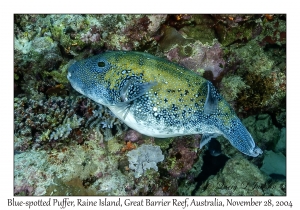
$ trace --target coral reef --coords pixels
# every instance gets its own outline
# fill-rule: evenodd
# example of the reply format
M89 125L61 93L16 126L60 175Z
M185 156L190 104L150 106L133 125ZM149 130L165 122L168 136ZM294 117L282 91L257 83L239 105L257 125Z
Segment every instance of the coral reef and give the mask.
M152 168L157 171L158 170L157 163L163 161L164 159L164 155L163 157L162 152L158 146L155 146L143 144L142 146L137 149L130 151L127 153L129 164L129 168L135 171L135 174L134 172L136 178L140 177L147 169L151 169Z
M263 18L264 19L259 18L251 21L251 17L248 21L257 23L255 27L260 27L260 30L254 32L253 38L242 43L236 43L232 44L224 51L226 62L226 66L225 70L227 73L224 79L227 78L237 77L240 82L233 85L236 81L228 81L229 79L224 80L229 84L222 83L220 88L226 99L233 101L236 97L235 104L236 108L242 115L248 115L267 110L277 112L280 107L285 107L286 85L286 58L285 39L275 38L279 42L265 42L266 38L270 32L274 34L283 33L285 33L285 22L282 16L280 15L275 17L271 22Z
M244 42L251 39L253 36L253 32L259 28L255 22L259 16L254 15L228 14L229 15L226 14L222 15L213 15L214 19L215 17L215 22L221 24L215 24L215 26L214 27L219 38L220 43L225 46L227 46L235 42Z
M142 139L142 135L136 131L134 130L128 130L124 135L124 140L127 141L135 142L140 140Z
M242 91L250 87L251 86L246 85L246 84L242 79L240 76L234 75L228 75L230 76L225 76L222 81L222 87L221 92L224 97L226 101L230 102L235 101L238 99L239 95L241 92Z
M54 139L55 140L60 139L64 140L63 139L67 138L72 130L73 129L78 128L81 124L82 118L77 119L77 115L74 115L73 118L65 118L63 122L56 128L55 127L55 131L50 134L50 140Z
M252 133L252 137L258 141L258 145L260 144L267 148L271 149L275 149L275 147L280 138L280 130L274 125L273 124L271 116L268 114L262 114L255 116L251 116L243 120L243 123L247 128L250 133Z
M269 175L269 176L280 175L284 178L286 177L286 158L282 153L278 152L279 153L275 153L272 151L266 151L265 153L262 167L259 169L262 171Z
M26 97L20 98L15 98L14 105L15 109L14 116L15 122L14 149L18 151L25 151L34 148L43 147L47 148L51 142L51 147L64 141L68 142L72 139L80 143L90 138L83 138L81 133L87 133L87 129L95 129L100 141L112 139L114 133L115 136L121 135L128 127L120 121L105 107L96 104L89 99L83 98L81 95L75 98L71 97L66 97L64 98L52 96L47 100L43 100L37 101Z
M259 196L264 195L285 195L286 191L285 184L283 181L273 181L268 182L267 176L262 173L258 168L245 158L238 154L227 161L226 165L224 167L216 176L212 176L208 178L208 180L203 183L195 195L233 195L238 196L245 195L255 195Z
M50 153L31 150L31 151L15 155L15 189L15 194L19 194L19 186L24 186L23 182L27 183L27 185L34 186L34 190L33 191L35 195L79 195L79 193L72 193L73 189L69 186L86 188L86 191L89 191L99 195L125 195L124 183L129 181L117 168L118 165L115 158L112 157L116 154L107 154L106 150L102 147L96 139L94 140L87 141L82 145L74 145L58 149L52 149ZM59 183L63 183L63 185L58 185ZM89 149L89 153L85 152Z
M159 42L160 47L164 52L165 55L169 60L174 61L197 73L204 74L203 76L212 81L219 80L221 79L217 77L223 77L222 73L224 68L225 62L223 59L223 53L220 44L214 39L211 45L203 44L199 41L189 38L184 38L175 28L169 27L165 27L163 36Z
M271 15L223 14L213 15L175 14L169 15L123 14L71 15L14 14L14 195L157 195L286 195L284 166L278 169L272 158L276 157L285 167L286 147L286 16L281 14ZM207 148L199 149L200 135L161 139L144 136L133 130L128 130L127 126L114 116L109 109L77 94L71 87L67 79L67 69L73 62L108 50L137 50L151 53L156 56L163 57L186 67L212 81L235 110L257 143L264 151L263 155L254 159L241 155L223 138L217 138L221 145L221 153L218 157L211 156Z
M166 162L166 167L171 176L176 177L181 177L183 176L191 169L198 158L199 154L198 154L196 149L200 143L199 138L199 136L187 136L185 137L179 137L174 140L168 153L168 158Z
M274 151L277 152L282 152L285 156L286 154L286 129L285 127L281 129L280 133L280 137L275 147Z

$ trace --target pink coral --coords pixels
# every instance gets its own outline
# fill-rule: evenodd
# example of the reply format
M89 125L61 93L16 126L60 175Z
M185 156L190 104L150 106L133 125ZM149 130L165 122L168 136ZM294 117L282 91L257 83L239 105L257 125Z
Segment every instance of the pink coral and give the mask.
M33 195L34 189L27 181L23 180L21 181L17 184L14 187L14 195L23 195L21 194L28 195Z
M134 130L130 130L126 132L124 136L124 140L127 141L135 142L142 139L142 135L136 131Z
M194 148L198 146L199 144L199 135L192 137L179 137L172 143L172 147L169 151L170 162L167 163L167 167L170 174L174 177L180 177L182 176L190 170L193 166L197 158L198 157L197 152Z
M81 34L81 40L86 43L91 42L96 42L100 40L100 35L98 30L94 30L92 29L85 34Z
M225 62L223 58L223 52L219 43L215 42L212 46L204 45L200 41L196 41L192 43L185 46L181 46L181 48L178 46L170 50L166 54L167 58L172 61L176 61L187 68L196 72L200 69L204 69L206 71L211 71L213 76L213 80L216 80L221 74L224 69ZM184 56L180 51L192 50L191 56Z

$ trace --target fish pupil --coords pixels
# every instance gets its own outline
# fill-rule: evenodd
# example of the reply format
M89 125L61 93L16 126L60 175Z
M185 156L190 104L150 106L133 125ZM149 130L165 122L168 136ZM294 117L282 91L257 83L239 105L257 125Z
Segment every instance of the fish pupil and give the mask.
M98 62L98 66L100 67L104 67L105 65L105 63L103 62Z

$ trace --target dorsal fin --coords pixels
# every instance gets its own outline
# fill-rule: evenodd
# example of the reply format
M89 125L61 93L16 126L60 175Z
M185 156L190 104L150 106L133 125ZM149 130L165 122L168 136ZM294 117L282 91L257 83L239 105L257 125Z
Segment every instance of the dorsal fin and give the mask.
M207 82L207 95L204 107L204 113L207 114L212 114L216 112L218 103L218 100L215 88L213 86L208 80Z

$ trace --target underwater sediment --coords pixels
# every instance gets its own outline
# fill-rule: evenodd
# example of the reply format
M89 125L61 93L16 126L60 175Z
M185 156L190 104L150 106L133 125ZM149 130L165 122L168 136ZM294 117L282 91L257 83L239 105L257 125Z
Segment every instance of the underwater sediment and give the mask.
M286 16L278 14L274 15L192 15L107 15L25 15L19 14L14 17L14 195L286 195L286 118L285 98L286 93ZM193 135L161 139L143 135L129 128L107 108L75 92L67 79L68 68L76 61L111 50L136 51L146 52L179 64L211 81L234 110L264 153L254 158L242 154L222 137L216 138L221 147L220 155L214 156L209 152L215 148L205 146L199 150L201 135ZM143 159L139 154L147 154L156 153L157 159ZM149 166L143 169L137 165L131 167L132 163Z

